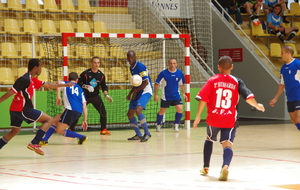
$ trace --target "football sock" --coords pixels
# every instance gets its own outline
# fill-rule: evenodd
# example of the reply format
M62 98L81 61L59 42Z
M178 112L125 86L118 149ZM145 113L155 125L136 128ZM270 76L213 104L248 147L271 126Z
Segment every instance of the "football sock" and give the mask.
M36 135L32 141L30 142L33 144L39 144L39 143L42 139L42 137L46 134L44 133L46 132L41 129L39 129L36 134Z
M175 124L179 124L182 117L182 113L180 113L176 112L175 117Z
M204 163L204 167L208 167L210 166L210 162L211 156L213 149L213 142L208 140L205 140L203 154Z
M56 130L56 127L53 125L52 125L45 134L45 135L42 140L43 141L47 141L52 135Z
M300 123L296 123L298 124L295 124L298 130L300 130Z
M162 124L163 116L164 115L161 115L157 114L157 118L156 121L157 125L161 125Z
M148 129L148 126L146 122L146 118L145 118L144 114L140 114L139 116L138 114L138 118L140 123L144 130L144 132L146 135L150 135L150 133Z
M223 153L223 163L222 168L224 165L228 165L229 166L231 162L233 156L233 152L231 148L229 147L225 147Z
M0 140L0 149L8 143L8 142L3 136Z
M84 136L82 135L77 133L70 130L66 129L63 136L68 137L74 138L78 138L80 139Z
M129 119L130 123L130 124L132 128L136 133L137 136L142 136L142 133L141 133L139 128L138 125L136 118L135 117L131 119Z
M295 36L298 31L299 30L293 30L290 34L287 40L291 40L294 36L295 38Z

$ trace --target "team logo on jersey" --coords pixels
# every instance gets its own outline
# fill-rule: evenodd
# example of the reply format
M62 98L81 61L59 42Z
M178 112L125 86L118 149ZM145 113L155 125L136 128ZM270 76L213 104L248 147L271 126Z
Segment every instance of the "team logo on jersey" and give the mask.
M89 82L91 86L95 88L97 86L98 82L95 78L93 79Z

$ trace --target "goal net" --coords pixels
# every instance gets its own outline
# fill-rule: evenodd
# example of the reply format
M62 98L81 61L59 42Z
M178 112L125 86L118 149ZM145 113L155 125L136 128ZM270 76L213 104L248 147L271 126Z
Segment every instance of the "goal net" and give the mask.
M69 72L76 72L79 74L90 67L91 57L96 56L100 57L100 70L106 75L109 94L114 100L111 104L104 98L102 93L100 93L106 107L108 128L130 128L127 116L127 112L129 103L126 98L132 86L129 81L131 74L130 74L126 55L129 50L134 50L136 53L137 60L145 64L149 72L153 85L157 76L161 71L167 68L169 58L176 58L178 61L178 68L184 72L186 81L186 93L190 98L190 81L193 87L199 88L201 84L205 79L202 75L199 69L199 63L190 61L189 52L189 35L185 34L181 35L177 34L127 34L93 33L63 33L62 36L39 36L38 41L44 52L45 56L45 67L48 69L51 76L49 77L52 82L59 80L67 80L67 76ZM144 113L150 126L155 125L156 115L160 107L160 102L154 102L152 98L147 105L147 108ZM90 103L88 107L89 112L88 117L88 123L94 128L100 128L99 114ZM47 112L51 115L55 115L61 112L61 108L55 107L55 92L49 92L47 100ZM190 128L190 106L188 101L184 106L184 115L181 122L183 126ZM175 110L172 106L164 115L165 124L173 123L175 115ZM78 124L82 123L80 119Z

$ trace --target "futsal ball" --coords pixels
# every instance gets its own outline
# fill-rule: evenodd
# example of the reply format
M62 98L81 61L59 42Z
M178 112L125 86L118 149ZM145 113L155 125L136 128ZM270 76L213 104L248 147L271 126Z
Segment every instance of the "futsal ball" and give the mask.
M137 87L141 85L142 83L142 77L140 75L136 74L134 75L132 75L131 80L131 84L135 87Z

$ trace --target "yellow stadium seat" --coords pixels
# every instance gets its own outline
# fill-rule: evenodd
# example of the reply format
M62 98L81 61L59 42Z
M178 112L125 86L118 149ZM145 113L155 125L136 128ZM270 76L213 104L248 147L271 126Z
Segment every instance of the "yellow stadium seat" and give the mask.
M40 34L40 33L35 20L31 19L24 19L24 32L27 34Z
M20 26L18 24L16 19L4 19L4 31L9 34L23 34L25 33L20 31Z
M91 9L91 7L89 1L90 0L78 0L78 9L80 12L89 13L95 13L95 11Z
M19 77L25 74L26 72L27 74L28 68L24 67L21 67L17 69L17 76Z
M111 57L118 59L126 59L127 57L126 52L123 51L123 48L115 44L116 45L114 45L110 47Z
M86 21L77 21L77 32L80 33L91 33L91 30L88 22Z
M256 24L255 26L252 22L251 25L252 36L266 37L271 36L273 35L271 34L269 34L265 33L263 29L261 24L256 26Z
M44 67L43 66L41 74L38 76L38 79L45 82L48 82L48 77L49 73L48 75L48 69Z
M62 12L58 7L55 0L44 0L44 9L48 12Z
M21 58L21 56L18 56L18 54L14 43L6 42L5 42L1 44L2 52L2 57L7 58Z
M294 51L293 57L299 57L300 55L299 56L298 51L295 45L296 44L291 43L287 43L284 45L288 45L291 46Z
M271 43L270 46L270 56L276 58L281 57L281 47L279 43Z
M78 58L83 58L88 59L86 58L91 58L91 54L90 49L87 45L82 43L83 44L78 44L78 46L76 46L76 54Z
M37 0L26 0L26 1L25 5L27 10L32 11L45 11L41 9L39 4Z
M60 33L74 33L74 29L72 25L71 21L67 20L61 20L60 23Z
M54 21L52 20L42 20L42 32L46 34L57 34L57 32Z
M79 75L78 76L84 71L88 69L85 67L76 67L74 71L75 72Z
M10 84L14 84L14 79L12 71L10 68L0 68L1 77L0 78L0 84L6 85Z
M300 15L300 8L299 3L293 2L294 3L290 3L290 11L291 15Z
M61 10L65 12L80 12L76 10L74 5L72 1L73 0L61 0Z
M119 83L123 83L128 81L128 77L126 77L126 72L121 68L123 67L111 67L110 70L110 74L111 72L110 79L111 77L110 81Z
M34 55L33 54L32 43L21 43L21 56L24 58L32 58L36 56Z
M26 11L26 9L24 9L20 1L21 0L8 0L7 2L7 6L9 10L20 11Z
M108 51L107 51L105 46L102 44L95 44L93 47L93 56L97 56L103 59L107 59L111 58L108 53Z
M108 33L107 30L105 23L106 22L100 21L95 21L94 24L94 33Z

